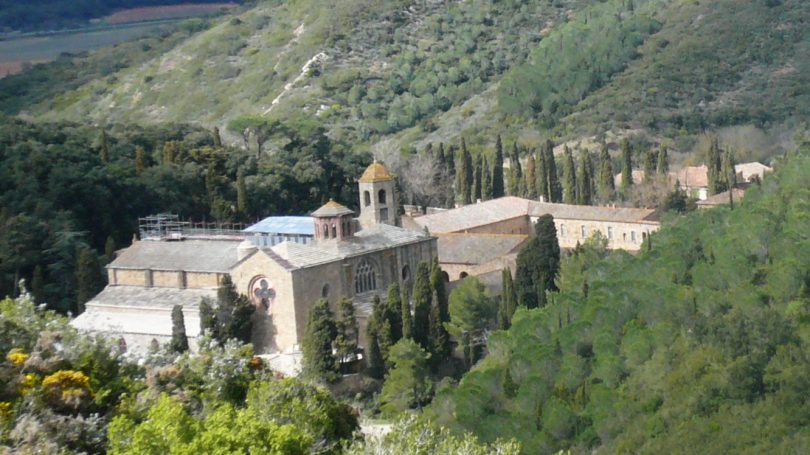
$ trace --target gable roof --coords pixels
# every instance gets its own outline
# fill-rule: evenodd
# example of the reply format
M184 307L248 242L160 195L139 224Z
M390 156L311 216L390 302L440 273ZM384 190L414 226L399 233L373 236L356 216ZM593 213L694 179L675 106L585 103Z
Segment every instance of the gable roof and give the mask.
M531 201L529 211L529 215L533 217L538 217L542 215L548 214L552 215L555 219L564 220L579 220L634 223L658 224L657 212L653 209L646 209L619 207L593 206L548 203Z
M528 211L529 200L511 196L501 198L463 206L458 208L415 218L412 221L421 227L427 227L430 233L442 233L461 232L465 230L481 226L527 215Z
M471 264L482 264L513 252L523 244L529 237L525 235L477 234L454 234L438 234L438 253L442 263Z
M196 240L191 239L176 241L152 240L137 241L121 252L115 260L109 264L108 268L126 269L199 272L216 273L226 273L238 262L237 247L242 239L236 240Z
M708 169L706 165L702 165L700 166L686 166L675 172L671 172L670 175L671 180L677 180L682 188L701 188L708 187Z
M735 165L735 172L740 175L744 181L749 181L755 176L763 178L764 174L774 170L770 167L758 162L750 162L748 163L743 163Z

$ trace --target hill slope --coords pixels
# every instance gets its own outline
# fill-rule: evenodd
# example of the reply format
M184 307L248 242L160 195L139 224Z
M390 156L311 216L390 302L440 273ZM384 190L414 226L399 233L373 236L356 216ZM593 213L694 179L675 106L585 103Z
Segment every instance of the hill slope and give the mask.
M622 253L609 254L592 244L563 263L559 285L561 290L544 309L518 311L509 330L494 333L489 340L489 355L461 380L460 385L439 391L430 412L442 424L470 431L487 440L517 436L527 453L549 453L572 446L580 453L622 453L802 453L810 441L810 403L806 394L810 373L810 241L806 228L810 219L810 146L803 155L784 160L774 175L765 179L761 189L752 189L735 211L724 208L694 213L671 224L652 237L652 248L635 257Z
M390 0L379 2L351 0L338 11L322 0L279 1L268 1L179 43L176 47L32 107L32 114L48 119L88 118L94 122L141 122L183 121L222 127L242 115L259 115L272 120L304 115L324 124L332 137L367 147L394 147L455 140L462 134L469 136L468 143L493 143L496 131L533 145L547 135L573 140L605 132L646 131L657 137L689 136L708 128L746 124L769 127L808 118L810 30L802 25L810 18L810 5L800 0L768 1L720 0L706 3L687 0L560 0L552 2L479 1L457 2Z

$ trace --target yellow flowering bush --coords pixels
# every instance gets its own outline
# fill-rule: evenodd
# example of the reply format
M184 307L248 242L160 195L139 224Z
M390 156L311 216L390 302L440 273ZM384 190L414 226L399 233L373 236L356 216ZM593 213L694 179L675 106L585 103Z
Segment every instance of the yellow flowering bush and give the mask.
M13 416L12 403L0 401L0 424L11 421Z
M80 371L68 370L60 370L50 375L45 377L42 382L42 389L46 397L54 403L76 408L85 400L92 397L92 391L90 387L90 378Z
M20 381L19 386L19 390L20 394L24 396L33 389L39 384L39 377L32 373L27 373Z
M18 366L23 364L29 357L29 354L25 353L22 349L14 348L7 354L6 359L13 364Z

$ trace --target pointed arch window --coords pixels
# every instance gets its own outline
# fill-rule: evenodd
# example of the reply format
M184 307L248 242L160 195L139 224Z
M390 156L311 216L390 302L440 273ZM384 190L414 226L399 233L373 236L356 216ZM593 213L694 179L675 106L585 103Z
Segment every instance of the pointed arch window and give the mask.
M364 259L356 268L355 279L355 293L359 294L375 290L377 289L376 276L374 265L369 261Z

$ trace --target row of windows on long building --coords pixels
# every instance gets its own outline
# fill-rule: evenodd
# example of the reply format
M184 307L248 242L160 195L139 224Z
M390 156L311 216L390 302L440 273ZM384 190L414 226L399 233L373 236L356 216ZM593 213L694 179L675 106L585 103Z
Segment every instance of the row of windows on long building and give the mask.
M598 231L597 228L589 232L585 225L580 225L579 230L579 238L585 239L592 233ZM614 240L614 230L612 226L608 226L605 233L609 241ZM638 239L636 230L630 230L630 243L637 243ZM562 224L560 226L560 237L567 237L568 233L566 225ZM627 243L627 232L622 232L622 241ZM642 232L642 239L646 238L646 232Z

